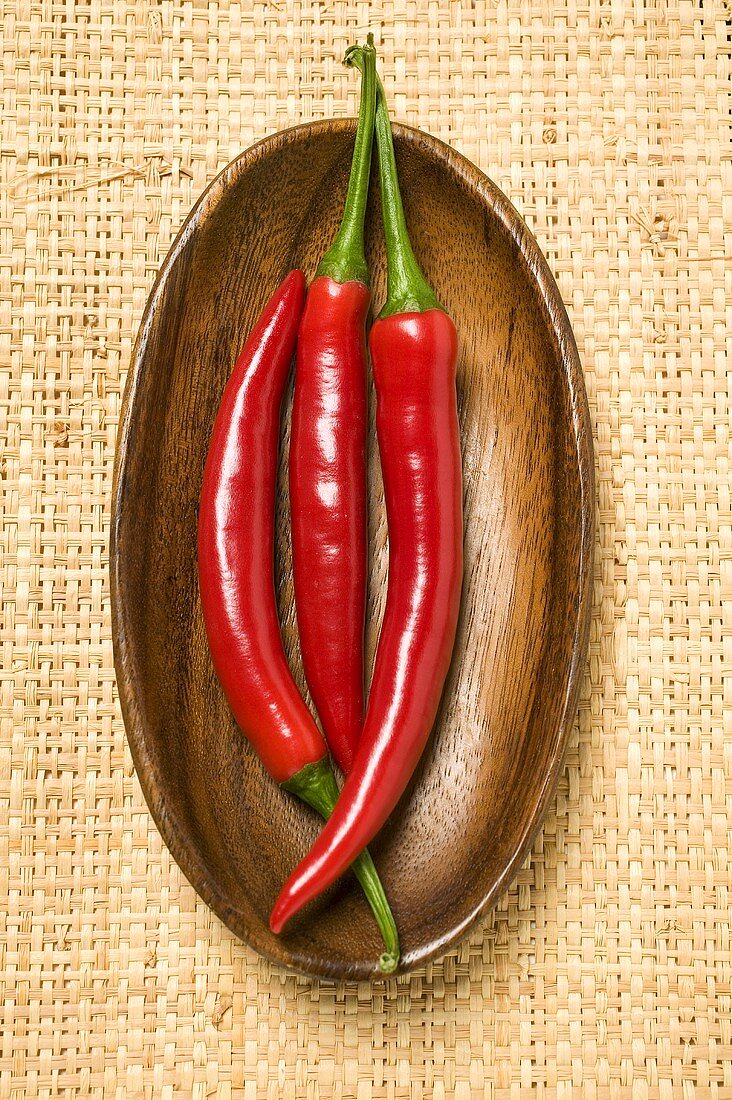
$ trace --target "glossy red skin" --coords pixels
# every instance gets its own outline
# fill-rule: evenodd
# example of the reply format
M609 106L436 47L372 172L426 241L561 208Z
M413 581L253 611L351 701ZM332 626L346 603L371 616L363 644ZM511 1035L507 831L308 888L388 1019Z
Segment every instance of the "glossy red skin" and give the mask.
M341 283L322 275L311 283L298 338L289 468L294 585L301 652L306 679L330 750L344 773L350 771L362 730L364 713L363 658L367 552L366 447L367 409L365 323L370 301L370 290L358 280Z
M274 778L281 783L326 755L325 743L300 695L291 674L281 640L274 585L274 522L280 411L305 300L305 279L298 270L290 272L269 301L243 349L225 389L213 429L203 479L198 528L199 579L203 613L214 666L237 722Z
M364 727L357 754L334 811L311 850L286 883L270 916L271 929L278 933L293 914L337 879L381 828L403 792L425 746L435 718L454 643L462 582L462 475L455 384L457 337L453 323L442 310L433 309L420 313L397 314L376 322L371 330L370 343L377 400L377 428L389 528L389 576L387 600Z

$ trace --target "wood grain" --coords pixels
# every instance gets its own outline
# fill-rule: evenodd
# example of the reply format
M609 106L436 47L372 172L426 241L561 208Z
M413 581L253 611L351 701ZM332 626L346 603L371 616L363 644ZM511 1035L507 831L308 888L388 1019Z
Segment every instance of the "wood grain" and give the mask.
M455 654L434 733L414 781L372 849L401 927L404 970L430 958L462 936L506 887L525 854L555 789L587 650L594 497L592 447L585 391L576 346L555 284L533 237L504 196L471 164L433 137L395 125L397 159L415 252L457 326L461 342L458 382L464 467L465 581ZM280 884L317 835L316 817L271 782L233 722L210 665L198 598L195 541L198 496L208 439L223 386L249 329L278 280L295 264L311 276L341 217L355 124L342 120L302 126L267 138L234 161L204 193L178 236L150 297L132 360L116 454L111 554L115 662L127 733L143 790L166 843L195 888L235 933L269 958L312 975L333 978L375 977L379 940L370 914L355 884L345 879L278 939L269 932L267 918ZM370 581L366 648L370 668L383 607L387 567L387 538L374 434L370 448ZM281 460L276 571L286 650L303 691L293 604L284 447ZM376 309L384 299L383 242L375 178L366 226ZM281 436L289 433L289 398Z

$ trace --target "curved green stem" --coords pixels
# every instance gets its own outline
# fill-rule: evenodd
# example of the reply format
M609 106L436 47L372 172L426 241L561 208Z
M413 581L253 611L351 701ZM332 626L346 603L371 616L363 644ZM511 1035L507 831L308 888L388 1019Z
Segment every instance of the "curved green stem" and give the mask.
M383 86L377 77L378 88L375 126L378 152L382 210L387 256L387 300L380 314L382 318L405 312L420 312L441 307L431 287L424 276L414 255L408 233L399 186L389 114Z
M329 277L340 283L359 281L369 285L369 275L364 246L364 223L368 194L376 105L376 88L377 82L373 36L369 34L366 46L350 47L344 58L344 65L356 64L362 75L361 101L350 176L342 222L332 245L320 263L316 275ZM360 58L356 63L355 54Z
M383 973L391 973L396 969L400 955L398 932L390 907L370 854L365 849L352 865L352 869L363 889L367 900L375 917L385 945L385 951L380 955L379 966ZM312 807L326 820L330 817L340 794L329 760L326 756L321 760L307 765L280 786L295 794Z

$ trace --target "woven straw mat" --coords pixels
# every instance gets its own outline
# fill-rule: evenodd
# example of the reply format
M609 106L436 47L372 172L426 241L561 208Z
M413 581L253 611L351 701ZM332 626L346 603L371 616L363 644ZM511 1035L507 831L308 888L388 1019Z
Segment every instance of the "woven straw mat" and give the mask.
M0 459L3 479L0 794L0 1098L330 1098L627 1097L732 1098L732 941L730 929L732 794L732 527L730 468L732 273L732 144L730 140L730 5L720 0L621 0L585 3L419 0L402 3L295 2L247 3L3 0L0 222ZM585 368L596 442L598 505L591 646L578 716L556 802L517 880L482 927L439 962L382 986L318 984L274 969L233 938L182 877L151 822L131 763L117 701L111 641L107 546L115 435L134 336L156 271L197 195L227 161L262 135L309 119L356 114L358 85L339 64L345 48L373 27L395 117L435 133L476 162L502 187L536 232L568 306Z

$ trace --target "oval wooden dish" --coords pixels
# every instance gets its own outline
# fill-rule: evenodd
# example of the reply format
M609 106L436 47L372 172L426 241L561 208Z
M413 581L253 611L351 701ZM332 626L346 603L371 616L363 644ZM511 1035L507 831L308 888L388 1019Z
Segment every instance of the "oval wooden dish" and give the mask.
M402 972L446 950L489 910L519 867L555 791L587 653L593 525L593 459L588 407L576 346L556 285L531 233L503 194L469 162L433 137L395 125L398 166L414 248L440 298L455 320L461 343L458 382L464 467L465 579L455 654L434 733L413 782L371 850L392 904L403 942ZM317 835L318 819L270 780L234 723L209 661L197 585L196 524L203 465L217 407L234 359L269 294L287 270L298 264L310 279L340 220L352 149L354 122L344 120L305 125L270 137L241 155L209 186L183 227L151 293L134 352L120 427L113 496L111 563L115 662L126 729L143 791L162 836L188 879L229 928L266 957L311 975L332 978L375 978L380 944L374 921L351 875L303 912L281 938L270 933L267 918L282 883ZM370 445L371 551L367 651L372 661L386 586L387 544L374 424ZM290 396L282 428L276 566L285 644L301 687L290 565L286 470ZM384 254L375 175L368 215L368 239L376 309L384 301Z

